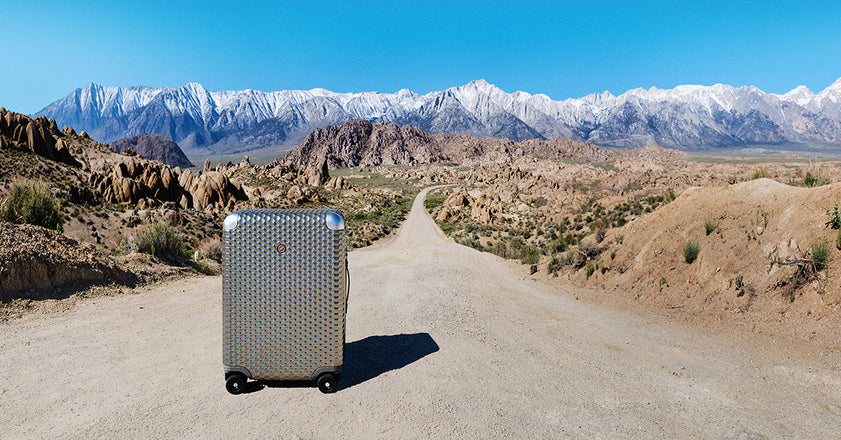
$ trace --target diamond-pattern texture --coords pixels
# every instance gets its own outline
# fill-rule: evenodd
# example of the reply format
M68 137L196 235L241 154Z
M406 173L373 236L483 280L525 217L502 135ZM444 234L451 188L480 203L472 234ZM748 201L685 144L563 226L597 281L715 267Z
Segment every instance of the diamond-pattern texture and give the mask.
M285 210L252 209L240 211L237 225L229 231L223 231L223 365L230 367L245 367L255 380L310 380L316 369L323 367L340 367L343 362L347 297L346 287L346 237L344 229L332 230L325 225L325 216L331 212L341 215L339 211L326 209L308 210L303 209Z

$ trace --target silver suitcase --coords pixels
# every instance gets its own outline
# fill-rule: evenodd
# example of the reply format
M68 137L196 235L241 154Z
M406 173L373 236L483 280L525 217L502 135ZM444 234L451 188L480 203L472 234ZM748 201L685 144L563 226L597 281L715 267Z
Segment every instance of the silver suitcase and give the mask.
M233 394L242 392L249 378L258 381L314 381L323 393L336 391L343 361L345 337L345 320L349 282L346 259L346 235L342 213L332 209L296 209L284 210L250 209L235 212L227 216L223 224L223 362L227 390Z

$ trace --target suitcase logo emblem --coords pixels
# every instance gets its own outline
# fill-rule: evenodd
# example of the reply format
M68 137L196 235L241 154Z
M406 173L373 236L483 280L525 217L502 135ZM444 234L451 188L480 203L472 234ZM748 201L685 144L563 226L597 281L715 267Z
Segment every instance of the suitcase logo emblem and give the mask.
M284 244L279 244L277 247L278 254L279 253L284 253L287 249L286 245Z

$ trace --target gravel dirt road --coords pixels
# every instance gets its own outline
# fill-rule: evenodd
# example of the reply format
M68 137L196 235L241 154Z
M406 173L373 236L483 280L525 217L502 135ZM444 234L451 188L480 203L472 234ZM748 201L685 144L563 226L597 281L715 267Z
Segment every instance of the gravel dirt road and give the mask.
M519 267L444 239L422 207L422 193L399 234L387 243L352 252L349 257L353 280L348 313L346 359L339 392L326 396L314 388L253 388L238 397L225 392L221 361L221 277L194 278L167 283L137 294L84 300L70 311L46 315L32 314L0 324L0 437L7 438L576 438L836 438L841 430L841 355L836 351L818 352L796 343L748 333L719 333L580 302L562 288L528 279Z

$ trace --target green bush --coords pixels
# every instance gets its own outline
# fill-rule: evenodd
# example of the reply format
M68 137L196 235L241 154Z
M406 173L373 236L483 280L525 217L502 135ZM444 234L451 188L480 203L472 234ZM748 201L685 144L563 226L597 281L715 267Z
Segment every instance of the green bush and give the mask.
M586 277L589 278L595 271L595 267L593 263L594 262L588 262L585 268Z
M826 225L834 229L841 229L841 212L837 203L832 209L827 210L826 214L828 218Z
M522 264L526 264L531 265L535 264L539 261L540 255L539 249L533 245L525 245L521 250L522 254L520 259Z
M59 231L62 231L63 216L59 209L59 205L52 193L42 182L21 182L13 185L7 199L0 208L0 219L17 224L31 224Z
M175 229L168 223L155 223L137 233L135 240L138 252L149 254L171 262L178 262L179 259L189 257L189 250L178 235Z
M696 242L689 238L683 246L683 253L686 263L690 264L695 261L700 251L700 244Z
M676 195L673 189L669 188L665 193L664 198L664 203L668 203L676 199Z
M427 210L431 210L443 204L447 197L441 196L430 196L432 195L426 197L424 201L424 205Z
M758 167L754 172L751 179L752 180L763 178L770 178L770 175L768 171L765 167Z
M830 252L830 248L828 242L823 239L813 241L812 246L812 252L811 259L814 266L815 270L820 271L826 268L827 264L829 260Z
M716 229L718 225L715 219L710 217L706 219L704 223L705 233L706 235L710 235Z
M804 186L808 187L821 186L825 185L829 183L829 179L827 177L816 174L814 176L811 172L807 172L804 178L803 182Z

